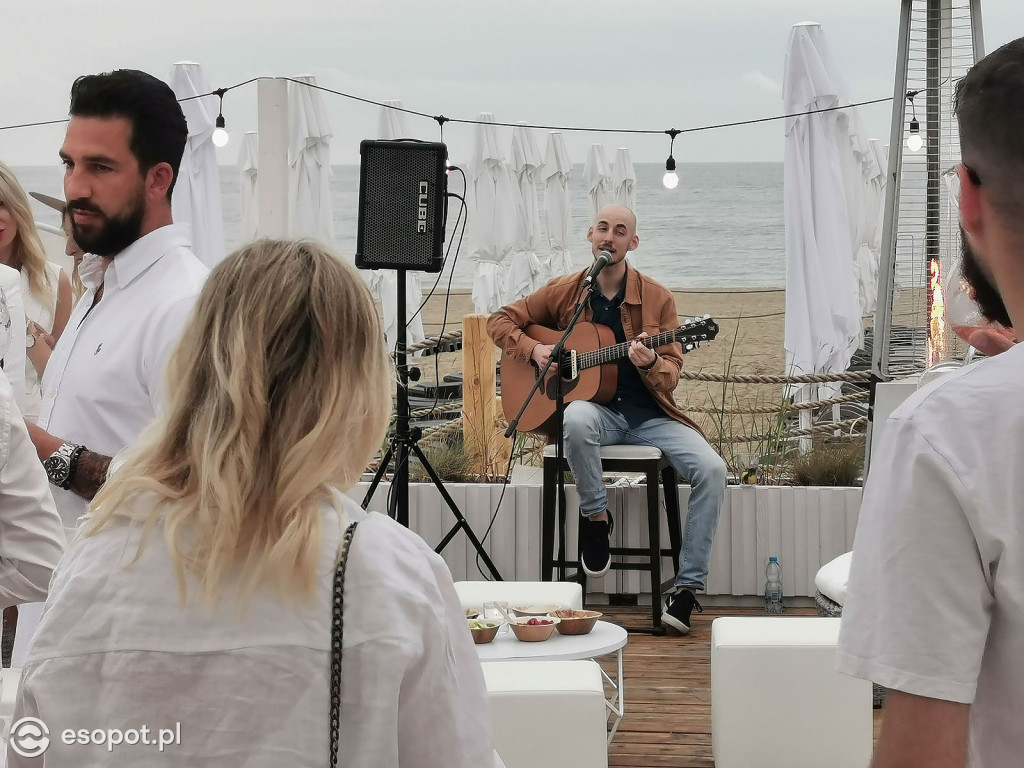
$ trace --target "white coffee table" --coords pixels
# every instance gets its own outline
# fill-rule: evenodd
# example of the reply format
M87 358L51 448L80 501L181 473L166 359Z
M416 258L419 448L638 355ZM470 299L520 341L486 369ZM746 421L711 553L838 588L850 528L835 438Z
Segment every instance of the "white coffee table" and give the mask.
M613 653L617 656L616 664L617 672L615 681L602 670L602 675L611 689L611 695L605 698L611 718L608 740L610 744L624 713L624 684L622 651L628 640L626 629L605 621L598 621L592 631L585 635L562 635L556 631L548 640L540 642L523 642L517 639L510 628L503 627L492 642L475 646L481 662L496 661L564 660L589 659Z

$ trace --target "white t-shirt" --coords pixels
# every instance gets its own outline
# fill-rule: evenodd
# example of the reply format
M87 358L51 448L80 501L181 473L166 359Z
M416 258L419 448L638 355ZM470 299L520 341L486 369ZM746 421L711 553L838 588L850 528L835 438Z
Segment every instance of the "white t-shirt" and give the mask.
M479 661L446 565L418 536L381 514L364 512L338 492L322 514L323 543L316 600L309 604L283 601L270 590L257 592L244 615L237 614L233 588L212 612L204 607L192 582L187 605L182 607L162 529L158 529L137 564L125 568L136 552L140 528L121 523L106 526L94 537L74 540L57 569L36 639L25 665L13 719L33 715L47 724L52 741L45 754L46 767L201 766L320 768L328 763L330 658L334 569L342 532L350 520L360 520L353 539L345 580L339 766L442 768L477 768L494 765L485 687ZM180 730L181 742L158 752L154 746L64 744L63 730L149 728L152 740L161 728ZM36 762L8 751L9 766L36 766Z
M969 764L974 767L1020 765L1024 742L1021 714L1024 710L1024 403L1020 400L1024 375L1024 344L948 375L915 393L891 416L866 484L840 632L837 669L913 695L970 704Z

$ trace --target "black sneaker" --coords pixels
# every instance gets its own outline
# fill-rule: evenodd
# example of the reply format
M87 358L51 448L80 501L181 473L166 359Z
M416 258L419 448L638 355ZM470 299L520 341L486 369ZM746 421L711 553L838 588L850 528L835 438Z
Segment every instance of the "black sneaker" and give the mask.
M599 578L604 576L611 568L610 539L614 526L614 520L608 511L608 521L595 521L590 518L581 517L580 524L580 534L582 538L581 562L584 571L590 578Z
M695 606L698 612L702 614L703 610L692 591L684 589L676 594L669 596L666 602L666 608L662 615L662 621L682 634L687 634L690 630L690 615Z

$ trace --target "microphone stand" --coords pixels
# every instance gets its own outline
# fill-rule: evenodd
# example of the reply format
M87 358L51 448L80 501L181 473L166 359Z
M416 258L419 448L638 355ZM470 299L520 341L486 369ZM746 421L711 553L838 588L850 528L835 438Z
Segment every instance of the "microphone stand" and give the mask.
M556 453L558 512L559 518L559 547L557 559L559 563L559 580L565 580L566 510L566 503L562 465L564 458L563 424L564 398L561 373L556 371L555 375L556 431L555 437ZM553 347L547 362L540 370L533 386L527 394L515 417L511 420L504 434L505 438L511 438L517 430L518 423L533 397L539 391L552 364L561 359L565 343L597 288L596 273L589 284L584 286L585 293L578 304L563 334Z

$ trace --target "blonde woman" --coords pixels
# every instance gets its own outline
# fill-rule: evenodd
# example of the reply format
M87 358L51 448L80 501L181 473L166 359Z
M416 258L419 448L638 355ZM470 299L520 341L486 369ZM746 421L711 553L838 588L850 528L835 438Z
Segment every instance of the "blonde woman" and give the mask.
M55 735L71 729L164 729L177 741L160 752L152 746L87 744L51 739L46 765L318 766L329 765L332 603L343 595L343 644L337 766L477 767L493 763L481 669L445 564L417 536L381 514L365 513L343 493L354 485L383 437L390 413L390 367L373 302L355 270L312 243L260 241L233 253L211 273L168 368L168 407L104 485L54 577L44 614L24 667L14 718L39 717ZM351 537L343 590L335 592L335 572L347 537ZM11 752L10 765L33 765Z
M49 262L34 223L27 195L10 169L0 162L0 262L20 272L21 282L21 293L27 324L25 331L26 354L24 416L33 422L38 418L42 401L40 380L51 350L50 341L57 342L70 316L73 301L71 283L66 273L58 266Z

